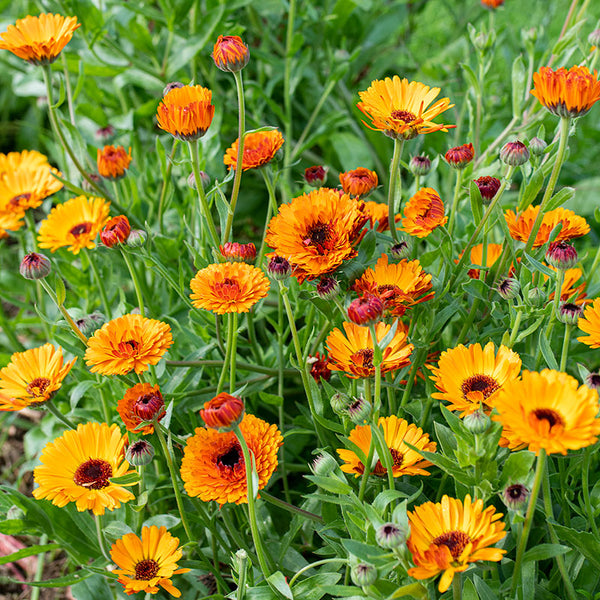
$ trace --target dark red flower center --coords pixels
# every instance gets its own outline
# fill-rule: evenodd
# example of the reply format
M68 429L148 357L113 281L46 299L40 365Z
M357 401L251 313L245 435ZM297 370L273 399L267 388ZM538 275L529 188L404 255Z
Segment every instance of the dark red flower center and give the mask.
M92 228L92 224L89 222L85 222L77 225L71 228L70 232L73 236L77 237L83 234L86 234L90 232Z
M159 567L158 563L152 559L144 559L135 565L135 580L143 580L145 581L153 579L156 575L158 573Z
M361 349L351 356L351 360L357 362L361 366L368 369L373 369L373 355L374 353L372 349Z
M466 546L471 540L469 536L465 533L460 531L453 531L442 534L433 540L433 544L439 546L444 545L449 549L451 554L454 559L458 559Z
M100 459L90 459L78 467L74 475L73 480L75 484L86 488L96 490L106 488L109 484L109 478L112 477L112 467L107 461Z
M13 207L18 207L20 206L22 201L27 201L31 197L31 193L24 193L18 195L14 197L9 201L9 205Z
M464 398L467 399L467 394L470 392L482 392L484 400L487 398L501 387L495 379L486 375L478 374L466 379L461 386L461 390Z
M531 416L538 421L547 421L550 428L554 427L558 425L563 426L564 422L561 416L555 411L551 409L545 408L534 410Z
M136 354L140 345L138 341L132 340L127 340L119 343L117 347L119 355L123 357L128 357L132 356Z
M233 469L239 465L243 464L244 460L240 445L236 442L223 454L217 458L217 465L220 467L225 467L229 469Z
M302 242L304 246L314 246L318 252L322 254L332 249L333 245L331 239L332 236L331 225L325 224L319 222L311 226L308 230Z
M394 110L391 114L391 118L407 123L411 123L417 119L416 115L408 111L402 110Z
M50 383L50 379L43 377L38 377L29 383L26 388L27 393L34 397L40 397L44 396L45 391Z

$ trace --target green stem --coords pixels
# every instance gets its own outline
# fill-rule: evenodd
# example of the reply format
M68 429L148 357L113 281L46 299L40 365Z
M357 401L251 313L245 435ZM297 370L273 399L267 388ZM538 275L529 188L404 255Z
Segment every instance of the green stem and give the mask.
M560 124L560 130L559 145L550 178L547 186L537 215L533 225L526 245L523 254L529 254L534 244L550 199L552 195L558 179L559 174L565 158L570 125L570 118L562 116Z
M453 580L452 588L453 592L453 600L461 600L462 598L461 573L455 573Z
M404 140L394 139L394 149L390 169L390 175L388 195L388 219L389 227L394 243L398 243L398 238L395 221L396 212L400 207L402 182L399 169L402 152L404 145Z
M591 458L593 450L591 445L584 450L584 458L582 466L582 487L585 506L588 520L591 528L596 539L600 539L600 533L597 526L589 490L589 474Z
M553 308L550 320L558 319L559 315L559 311L561 298L562 288L564 279L565 271L561 269L557 269L557 273L555 291L553 302Z
M70 429L76 429L76 427L66 416L62 414L54 404L52 400L48 400L44 405L53 416L54 416L61 422Z
M74 110L72 92L67 62L66 55L62 52L61 56L63 67L63 71L65 82L65 86L68 109L70 121L73 126L75 126L75 114Z
M478 82L479 84L476 99L476 110L474 144L475 156L479 155L480 147L480 138L482 115L483 102L482 100L484 81L484 76L485 72L484 65L484 57L482 52L478 52Z
M300 575L313 568L326 564L336 563L338 562L343 563L347 563L347 558L329 558L327 559L323 559L307 565L295 573L293 577L289 580L289 585L291 588Z
M274 187L273 184L270 167L266 166L260 170L268 191L269 200L269 204L266 212L266 216L260 248L255 264L258 268L262 268L262 264L265 252L267 230L272 215L277 215L278 209L278 205Z
M419 348L410 369L407 380L406 386L401 399L400 408L403 409L407 403L415 381L416 373L421 364L423 357L427 350L426 348Z
M141 316L145 317L144 303L140 286L135 270L126 250L121 247L119 248L130 273L135 290L139 308Z
M44 565L45 553L38 554L36 569L34 579L36 581L40 581L43 575ZM32 586L30 600L38 600L40 596L41 588L36 586ZM47 534L42 534L40 537L39 544L44 545L48 542L48 538Z
M288 7L289 5L286 34L284 65L283 97L284 103L285 125L285 138L287 142L284 146L284 180L285 198L287 198L291 187L291 176L289 167L291 163L291 145L293 133L292 108L291 77L293 36L294 32L294 25L296 10L296 0L289 0Z
M33 250L37 253L39 249L38 247L37 238L34 219L33 218L31 209L25 212L25 218L27 225L29 231L31 235L32 241Z
M233 73L235 79L238 102L238 144L236 164L232 193L225 227L222 237L222 243L228 242L230 235L241 183L242 172L245 131L245 108L242 73L241 70Z
M544 474L546 462L546 453L544 449L540 449L537 461L533 485L524 522L522 534L518 543L516 558L514 566L510 596L513 599L521 580L522 562L529 535L533 522L536 504Z
M91 253L86 249L84 249L84 252L90 265L91 270L101 297L102 302L107 319L111 319L111 313L110 306L107 295L105 289L105 284L100 277L100 276L94 261L92 260Z
M513 347L517 337L519 331L520 325L523 315L523 310L517 308L517 311L514 323L511 332L508 344L508 347L511 348Z
M373 403L373 421L377 423L381 407L381 383L382 379L381 364L381 350L379 349L374 322L369 325L372 344L373 345L374 353L377 357L377 359L373 361L375 369L375 381Z
M164 207L169 184L171 181L171 175L175 154L180 141L174 138L171 153L169 157L164 178L162 182L159 200L158 217L159 225L161 233L163 233L163 223Z
M243 549L239 549L236 553L236 557L238 561L238 587L236 593L236 600L244 600L245 595L245 591L247 572L248 560L248 556L247 552Z
M235 313L231 313L231 317L230 326L233 331L232 338L232 343L230 363L230 372L229 393L233 394L235 390L236 372L237 341L238 317L238 313L234 312Z
M106 549L104 538L102 533L101 516L102 515L94 514L98 544L102 554L106 560L111 561L111 559Z
M479 298L475 297L473 301L471 309L469 314L464 322L460 332L457 338L456 344L462 344L464 339L468 332L475 319L480 302Z
M461 169L456 169L456 179L453 198L449 219L447 227L448 234L451 235L453 230L454 226L460 193L460 185L462 178L462 173Z
M563 342L561 354L560 365L559 369L562 373L566 371L566 366L568 354L571 333L573 325L567 324L565 326L565 333L563 338Z
M273 505L288 511L293 514L298 515L312 521L320 524L324 523L323 519L318 515L297 507L288 502L281 500L262 490L260 498Z
M232 352L234 345L234 340L233 313L229 313L227 326L228 328L227 334L226 353L218 383L217 390L217 395L221 393L223 389L225 381L225 377L229 369L232 358Z
M360 484L358 498L362 503L366 490L368 478L370 474L371 468L371 464L374 454L375 448L374 435L371 430L371 438L368 452L365 465Z
M160 443L162 451L165 457L170 474L172 484L182 524L189 542L191 542L195 539L192 535L187 520L186 511L184 510L181 492L179 488L177 476L171 453L171 449L168 444L161 427L158 423L156 423L154 429Z

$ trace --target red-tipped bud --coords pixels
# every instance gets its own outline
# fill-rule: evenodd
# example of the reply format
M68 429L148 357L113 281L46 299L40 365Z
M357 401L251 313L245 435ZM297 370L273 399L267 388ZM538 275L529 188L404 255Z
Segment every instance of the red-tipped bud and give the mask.
M155 386L145 383L143 384L136 384L133 389L138 395L132 407L132 413L142 421L160 421L165 415L165 410L164 401L158 385Z
M100 128L96 130L95 134L95 138L100 141L106 141L113 137L115 133L114 127L110 124Z
M129 222L126 216L122 215L118 215L108 221L100 234L100 238L102 243L109 248L111 248L118 244L122 244L126 243L130 235L131 229Z
M562 302L560 304L559 311L557 316L558 320L565 324L570 325L577 325L579 318L583 317L584 311L583 307L577 304L573 303Z
M270 260L267 267L267 272L270 277L276 280L282 281L286 279L290 276L292 271L291 266L288 260L280 256L273 256Z
M524 484L517 483L507 486L502 493L502 499L508 508L515 511L524 511L527 506L531 492Z
M237 72L243 69L248 63L250 56L249 50L242 40L239 36L219 36L213 50L212 57L216 66L221 70L227 72Z
M340 286L338 282L335 278L326 276L327 277L322 277L316 287L316 292L319 297L325 300L331 300L335 298L339 295L340 290Z
M494 197L500 188L501 187L501 183L499 179L495 177L487 176L483 176L473 181L477 186L479 190L484 204L488 204Z
M351 572L351 578L353 583L357 586L362 587L366 587L374 584L378 578L378 572L376 567L367 563L360 563L352 567Z
M311 365L310 373L316 383L320 383L322 379L326 381L330 380L332 372L328 367L329 361L328 357L324 355L322 357L318 351L314 357L309 357L307 362Z
M180 82L176 81L166 84L166 85L163 90L163 97L167 95L168 93L174 89L180 88L184 87L184 84Z
M153 447L150 443L143 439L141 439L129 445L126 451L126 459L132 466L146 466L151 462L154 456L155 452Z
M401 547L405 544L407 538L407 534L406 530L391 522L387 522L380 526L376 531L376 541L379 546L385 549L393 549Z
M31 280L44 279L51 271L51 262L45 255L33 252L24 256L21 262L19 270L21 275L25 278Z
M395 244L390 248L390 253L392 257L396 260L401 260L409 257L411 250L410 244L407 241L403 240Z
M514 167L520 166L524 164L529 160L530 154L526 146L521 141L507 142L502 148L500 152L500 158L504 163Z
M578 255L574 246L566 241L553 241L549 246L544 257L548 263L556 269L565 271L574 267L578 261Z
M347 310L348 318L354 323L361 326L367 326L378 321L384 313L384 306L382 301L379 297L368 294L351 302Z
M354 399L349 405L346 410L348 416L353 423L357 424L361 424L368 419L371 414L372 405L369 402L361 397L359 397Z
M586 386L590 388L600 392L600 373L594 372L590 372L586 377L584 382Z
M231 431L237 425L242 421L245 409L243 400L238 397L223 392L204 404L204 408L200 410L200 415L208 428L215 429L221 432Z
M474 159L474 148L472 144L468 143L448 150L445 155L445 159L449 165L456 169L463 169Z
M327 179L328 168L320 165L317 165L306 168L304 172L304 179L309 186L317 188L324 186Z
M256 258L257 253L255 245L252 243L243 244L236 242L226 242L224 245L220 246L220 250L223 257L229 262L245 262L249 263L253 262Z
M507 277L500 281L497 288L497 292L503 299L508 300L512 299L517 297L520 291L520 284L518 280L513 278Z
M127 241L127 246L134 248L143 246L145 244L147 237L146 231L139 229L135 229L130 231Z
M211 183L211 179L209 175L204 171L200 171L200 177L202 189L206 190ZM196 180L193 172L188 175L187 181L188 187L195 190L197 189Z
M360 166L359 168L346 172L340 173L339 177L342 188L344 192L353 196L358 196L365 197L378 186L378 177L376 173Z
M421 176L426 175L430 172L431 168L431 160L425 155L411 157L409 164L409 168L413 175L417 176Z

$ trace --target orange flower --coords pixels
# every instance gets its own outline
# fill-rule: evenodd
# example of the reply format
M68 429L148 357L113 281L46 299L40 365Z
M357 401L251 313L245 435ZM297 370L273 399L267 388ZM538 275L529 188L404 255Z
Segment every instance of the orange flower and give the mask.
M109 220L100 234L101 241L107 247L111 248L118 244L124 244L127 240L131 231L131 228L127 217L123 215L119 215Z
M576 338L579 341L593 348L600 348L600 297L593 300L592 304L585 307L583 316L578 321L578 328L589 335Z
M24 224L23 218L25 213L21 212L17 213L11 210L3 210L0 207L0 240L9 236L8 231L18 231Z
M185 141L193 141L203 136L208 129L214 116L215 107L211 104L212 94L211 90L198 85L193 86L185 86L171 89L163 98L158 107L157 118L159 127L179 139Z
M204 421L207 428L215 429L221 432L232 431L236 425L240 423L244 415L245 406L243 400L228 393L222 392L204 404L204 408L200 410L200 416Z
M61 189L64 185L50 173L62 176L60 172L47 165L33 169L21 168L3 173L0 179L0 211L21 213L30 208L35 208L41 205L43 200Z
M437 131L446 131L456 125L446 125L433 123L432 119L453 106L447 98L442 98L429 108L429 104L439 95L440 88L431 88L420 82L402 79L396 75L392 79L388 78L372 81L370 87L365 91L359 93L361 100L356 106L371 120L372 127L363 121L366 126L374 130L379 130L390 137L410 139L421 133L425 134Z
M543 67L533 75L534 89L530 92L552 113L560 117L578 117L586 114L600 98L600 81L596 70L592 75L586 66L574 66L569 69L561 68L554 72L550 67Z
M118 179L123 177L131 162L131 149L130 147L128 153L123 146L117 146L107 145L101 150L97 149L97 164L98 172L102 177L112 179Z
M291 203L281 205L278 213L269 223L265 241L275 250L275 254L286 258L293 265L293 274L300 282L332 272L342 265L344 261L354 257L357 253L355 246L360 238L360 230L368 218L362 210L362 203L345 194L329 188L321 188L293 199Z
M404 217L402 220L402 230L413 236L421 238L428 236L436 227L445 225L448 219L444 214L444 205L437 192L431 188L422 188L409 200L404 209Z
M242 163L242 171L258 168L270 162L284 143L284 139L280 131L276 129L265 131L259 131L246 134L244 138L244 145ZM224 164L230 168L236 170L239 139L237 139L227 150L224 157Z
M64 17L60 15L47 13L36 17L30 16L17 20L15 25L9 25L6 32L0 33L0 49L6 49L21 58L34 65L45 65L54 62L62 50L71 39L74 32L80 25L75 17Z
M248 47L243 42L239 36L224 36L220 35L215 43L212 55L215 65L221 70L227 72L236 72L241 70L247 65L250 55Z
M487 8L489 8L493 9L497 8L503 4L505 0L481 0L481 5Z
M418 260L410 261L404 259L397 263L389 264L388 255L384 254L378 259L374 269L369 268L354 284L353 288L359 294L370 294L377 295L384 303L384 307L391 315L402 316L408 307L433 298L431 275L423 271Z
M373 228L377 222L377 227L376 231L383 232L389 229L388 208L387 204L374 201L364 201L363 211L368 217L369 226ZM397 222L401 219L401 215L395 215L395 221Z
M472 143L468 143L460 146L449 149L444 156L449 165L457 169L462 169L468 165L473 160L475 152Z
M497 244L489 243L487 246L486 265L487 269L493 266L501 255L503 247L501 244ZM474 265L483 266L483 244L477 244L470 250L470 262ZM480 276L480 269L470 269L467 274L471 278L478 279ZM463 255L465 253L460 253L459 260Z
M556 241L568 240L585 235L589 232L590 228L585 219L577 215L571 210L559 207L544 214L542 223L536 237L533 247L537 248L548 242L552 231L558 224L562 224L562 228L555 238ZM539 205L535 207L531 205L517 216L512 210L505 211L505 218L512 238L518 241L527 242L534 222L540 209Z
M195 307L212 311L218 314L233 313L245 313L261 299L267 296L270 285L268 280L261 270L249 264L236 262L237 263L222 263L212 264L198 272L190 282L192 303Z
M140 434L152 434L154 431L154 424L149 421L160 421L165 415L164 401L158 385L153 386L148 383L139 383L128 389L122 399L118 402L117 410L128 431Z
M339 177L341 186L344 192L353 196L366 196L378 186L378 177L376 172L362 167L358 168L347 172L340 173Z

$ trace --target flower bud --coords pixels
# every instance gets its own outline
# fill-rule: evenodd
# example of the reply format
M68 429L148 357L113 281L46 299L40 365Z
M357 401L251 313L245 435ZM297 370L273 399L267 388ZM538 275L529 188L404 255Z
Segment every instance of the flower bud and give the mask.
M530 494L530 490L522 484L518 483L507 486L502 493L502 499L507 507L512 510L521 512L525 510L528 504Z
M333 300L339 295L340 291L340 287L338 282L334 277L325 276L327 277L322 277L316 287L316 292L319 297L324 300Z
M84 191L89 192L96 191L87 179L82 179L81 186ZM94 173L88 173L89 179L99 186L101 178L98 174Z
M411 250L410 244L406 240L402 240L390 247L390 252L391 256L396 260L401 260L409 257Z
M365 563L360 563L352 567L351 572L351 578L353 583L358 586L363 587L372 585L377 581L378 577L377 569L372 565Z
M87 315L75 320L76 325L85 336L89 337L106 322L106 318L102 313L98 312L94 312L94 313Z
M550 243L545 255L547 263L558 270L565 271L574 267L578 261L578 255L574 246L566 241L555 241Z
M111 248L118 244L123 244L127 242L131 229L129 222L126 216L122 215L118 215L107 222L100 234L101 241L106 247Z
M180 82L176 81L175 82L171 82L169 83L164 87L162 95L165 96L171 91L174 89L184 87L184 84Z
M378 321L382 317L384 310L383 303L379 297L367 294L350 303L347 310L348 318L354 323L361 326L367 326Z
M220 247L220 250L223 257L229 262L243 262L252 263L256 258L256 246L252 243L243 244L236 242L227 242Z
M311 366L310 373L317 384L321 383L321 378L328 382L331 377L332 371L328 367L329 361L327 356L321 356L318 351L314 357L309 357L307 361Z
M480 408L472 413L465 416L463 420L463 423L468 432L475 434L481 434L486 432L489 428L491 424L491 419Z
M243 400L228 393L223 392L204 404L204 408L200 410L200 415L208 428L215 429L221 432L227 432L233 430L242 420L244 416L245 408Z
M471 142L460 146L449 149L446 153L444 157L449 165L456 169L463 169L474 159L474 148Z
M543 291L538 287L533 287L528 290L527 295L527 302L534 307L539 307L543 306L546 300L546 297Z
M430 172L431 168L431 161L428 156L423 155L412 157L409 163L409 168L411 172L414 176L422 176L426 175Z
M561 302L559 307L559 311L557 316L558 320L565 324L570 325L576 325L580 317L582 317L584 313L583 307L577 304L573 303Z
M600 392L600 373L590 372L586 377L584 382L586 386L590 388Z
M95 134L95 138L100 141L105 141L113 137L115 133L114 127L110 124L100 128L96 130Z
M127 245L134 248L143 246L145 244L147 237L146 231L139 229L133 229L130 233L127 239Z
M317 165L306 168L304 172L304 179L306 183L312 187L318 188L324 186L327 179L328 168L320 165Z
M535 156L539 156L543 154L548 146L546 142L538 137L535 137L530 140L529 145L530 152Z
M342 188L345 193L354 196L366 197L378 186L378 177L376 173L360 166L359 168L346 172L340 173L339 177Z
M318 456L313 460L309 466L314 475L326 477L335 471L338 466L337 462L333 456L326 452L320 452Z
M521 141L507 142L502 148L500 152L500 159L506 164L515 167L525 164L529 159L529 150Z
M150 443L143 439L141 439L129 445L126 451L126 460L132 465L137 467L140 466L146 466L151 462L154 456L155 452L153 447Z
M43 279L51 272L51 261L45 256L36 252L32 252L24 256L21 262L19 270L21 275L26 279L32 280Z
M268 264L267 269L267 274L272 278L277 281L281 281L285 280L290 277L292 271L291 266L288 260L280 256L275 255L271 258Z
M250 55L248 47L243 42L239 36L224 36L220 35L215 44L213 50L212 57L216 66L221 70L227 72L237 72L243 69L249 61Z
M510 277L507 277L500 281L497 288L497 292L503 299L508 300L515 298L519 295L520 289L520 284L518 280Z
M378 528L375 534L377 544L384 549L395 549L404 545L408 536L404 530L394 523L388 522Z
M495 177L487 176L483 176L473 181L478 187L482 198L483 204L488 205L493 198L501 187L501 183L499 179Z
M203 171L200 171L200 177L203 191L204 189L205 191L211 182L211 179L209 175ZM188 175L187 182L188 187L195 190L197 189L195 176L193 172Z
M341 393L335 393L330 399L330 404L332 409L335 414L341 417L343 416L347 416L347 411L348 407L352 402L348 395Z
M138 396L132 406L132 413L142 421L160 421L165 415L164 401L158 385L152 386L149 384L135 384L137 385L130 389L138 391Z
M361 424L371 416L371 404L366 400L361 397L353 399L355 400L346 407L346 414L354 424Z

